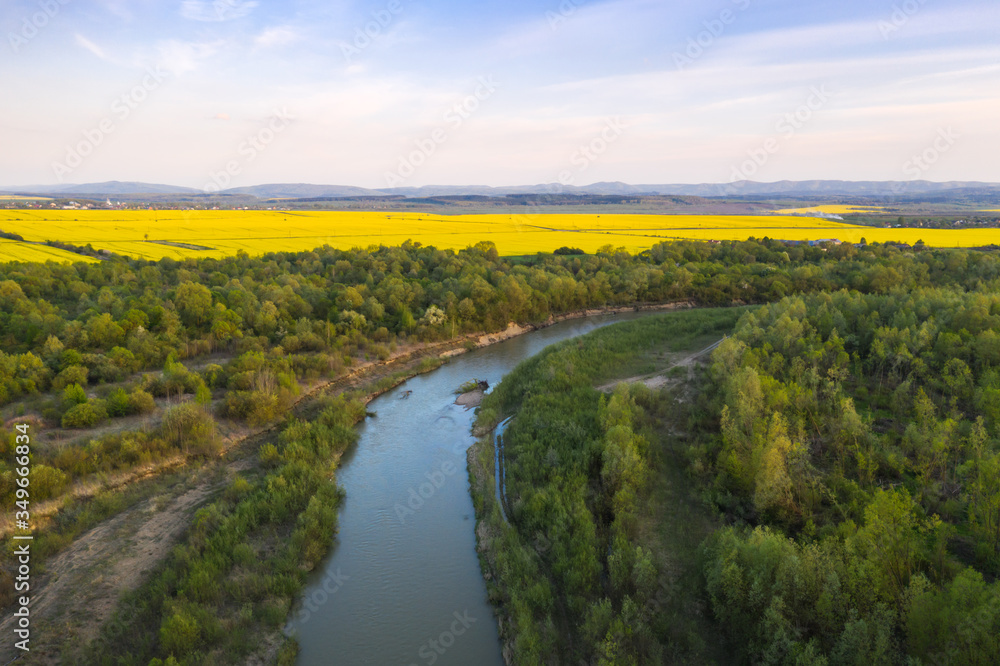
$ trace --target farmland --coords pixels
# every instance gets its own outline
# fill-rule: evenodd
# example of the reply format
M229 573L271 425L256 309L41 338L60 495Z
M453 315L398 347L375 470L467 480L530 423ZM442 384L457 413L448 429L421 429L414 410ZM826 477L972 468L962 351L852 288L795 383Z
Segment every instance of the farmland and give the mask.
M0 246L0 258L7 260L70 260L79 256L36 245L51 240L147 259L231 256L242 250L254 256L275 251L303 251L326 245L340 249L375 245L396 246L408 240L441 248L462 249L484 240L493 241L502 255L521 255L571 246L591 253L606 245L637 252L666 240L745 240L752 237L802 241L832 239L853 243L862 241L915 243L919 240L932 247L974 247L997 243L1000 235L996 230L887 229L846 224L827 219L786 216L574 214L492 215L442 215L389 212L188 211L114 210L85 211L0 210L0 231L20 235L26 243L12 242Z
M92 262L97 260L64 250L40 244L22 242L4 239L0 239L0 262L13 261L39 262L52 261L62 262L69 261L87 261Z
M807 214L814 214L818 213L838 215L861 213L876 213L881 211L883 207L875 206L863 206L841 205L832 204L830 205L820 205L809 207L799 208L783 209L775 211L775 213L784 215Z

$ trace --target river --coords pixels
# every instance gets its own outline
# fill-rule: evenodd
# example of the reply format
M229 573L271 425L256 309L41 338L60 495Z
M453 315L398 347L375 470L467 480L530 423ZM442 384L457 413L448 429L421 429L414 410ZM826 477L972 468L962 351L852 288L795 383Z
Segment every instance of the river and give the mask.
M495 617L488 600L475 548L475 518L469 488L465 451L475 442L470 433L474 412L454 404L456 387L475 377L495 384L516 365L554 342L578 336L607 324L639 317L648 313L626 313L566 321L461 355L433 372L413 378L373 401L368 408L378 414L359 425L359 441L343 458L336 479L347 494L339 515L339 532L329 557L313 576L287 628L297 635L300 647L297 663L304 666L373 664L378 665L503 666Z

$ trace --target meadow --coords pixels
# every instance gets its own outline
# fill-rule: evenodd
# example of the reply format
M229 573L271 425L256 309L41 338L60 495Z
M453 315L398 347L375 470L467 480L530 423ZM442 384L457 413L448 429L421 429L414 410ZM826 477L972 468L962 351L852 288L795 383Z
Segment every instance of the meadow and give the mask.
M1000 233L990 229L950 230L914 229L888 229L846 224L829 219L786 216L583 214L483 215L444 216L424 213L299 211L0 210L0 231L20 235L25 241L0 244L0 260L76 260L78 256L37 245L52 240L145 259L222 258L242 250L254 256L275 251L306 251L325 245L338 249L365 248L374 244L393 247L408 240L445 249L463 249L484 240L493 241L501 255L512 256L552 251L565 245L591 253L607 245L637 253L665 240L745 240L752 237L802 241L832 239L848 242L904 242L912 244L920 240L931 247L974 247L998 243Z

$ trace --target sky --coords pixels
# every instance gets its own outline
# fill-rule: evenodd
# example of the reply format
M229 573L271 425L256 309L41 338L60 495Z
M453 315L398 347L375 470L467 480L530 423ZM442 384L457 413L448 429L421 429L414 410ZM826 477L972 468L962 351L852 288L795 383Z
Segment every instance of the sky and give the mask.
M613 181L646 184L825 179L862 180L1000 181L1000 39L1000 4L990 0L686 0L483 0L479 1L351 0L0 0L0 185L79 183L115 180L173 184L208 190L268 183L304 182L382 188L395 186L573 184Z

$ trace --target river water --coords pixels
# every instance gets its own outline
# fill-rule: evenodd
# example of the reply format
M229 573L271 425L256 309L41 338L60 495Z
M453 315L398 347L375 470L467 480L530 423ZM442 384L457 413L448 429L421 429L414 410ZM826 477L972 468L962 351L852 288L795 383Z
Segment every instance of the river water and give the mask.
M455 357L439 369L414 378L370 403L369 410L378 413L359 426L359 443L344 455L336 477L347 495L339 513L339 533L327 561L315 573L287 628L298 636L300 651L297 663L304 666L411 665L502 666L496 620L488 600L475 549L475 518L469 488L465 451L475 442L470 432L474 411L454 404L456 387L473 378L485 379L493 385L518 364L554 342L578 336L602 326L644 315L632 313L567 321Z

